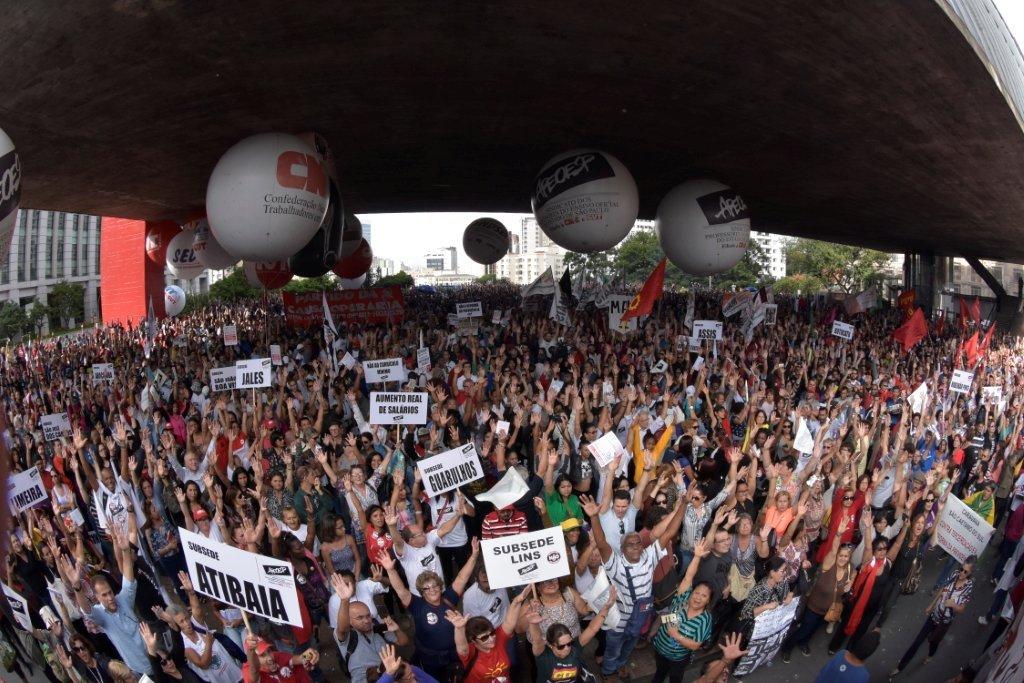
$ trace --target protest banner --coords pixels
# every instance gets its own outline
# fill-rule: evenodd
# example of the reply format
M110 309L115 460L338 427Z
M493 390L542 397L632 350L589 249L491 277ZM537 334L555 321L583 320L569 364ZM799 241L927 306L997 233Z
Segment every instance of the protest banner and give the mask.
M754 625L746 653L739 662L732 674L737 677L748 675L761 665L771 661L777 654L796 616L800 601L799 597L795 598L788 605L784 604L774 609L767 610L755 617Z
M702 349L702 340L692 337L688 337L688 351L691 353L701 353Z
M446 318L448 326L453 326L457 325L459 321L459 316L455 313L449 313Z
M178 528L190 578L196 592L274 622L302 627L302 620L291 562L245 551L212 540L183 528Z
M282 365L282 356L281 345L274 344L270 346L270 354L271 360L273 365L278 366Z
M956 393L963 393L965 394L970 392L975 373L963 370L954 370L950 382L949 391Z
M430 349L426 347L420 347L417 351L417 370L422 373L426 373L430 371L432 366L431 359Z
M456 325L457 333L461 336L468 336L478 334L480 322L474 318L460 319Z
M398 424L406 424L419 425L426 424L428 416L428 394L424 392L370 392L370 408L369 423L389 425Z
M712 320L694 320L692 339L699 341L719 341L723 340L723 322Z
M456 312L458 319L462 319L479 317L483 317L482 306L481 301L476 301L472 302L464 302L456 304Z
M854 326L837 320L833 322L831 333L834 336L847 340L852 340L854 333Z
M373 324L402 322L404 318L404 298L400 286L381 287L324 292L314 292L295 294L284 292L282 296L287 324L293 328L307 328L311 326L322 327L324 316L323 302L325 297L332 317L336 324Z
M994 385L992 386L982 387L981 391L982 401L985 403L999 403L1002 399L1002 387L998 385Z
M954 495L950 494L938 519L937 544L961 563L970 555L980 556L987 545L994 531L991 525Z
M568 575L569 571L564 533L559 525L547 529L491 539L485 539L480 542L491 590L529 584Z
M25 471L10 475L8 481L7 501L12 516L19 514L25 510L33 507L41 502L48 501L48 496L43 484L37 467L33 466Z
M92 380L94 385L104 381L114 381L115 378L114 367L112 363L94 363L92 366Z
M607 299L608 322L609 330L622 333L626 333L636 331L638 324L637 322L638 318L631 318L624 322L622 320L622 315L626 312L633 297L622 295L609 295Z
M238 345L237 325L231 324L229 325L224 325L222 329L223 341L225 346L234 346Z
M609 600L611 585L604 568L600 567L594 581L586 591L581 593L581 597L595 613L599 612ZM613 630L621 620L621 613L616 602L611 605L603 624Z
M764 312L764 324L767 326L776 326L778 306L777 304L766 304L763 306Z
M346 352L344 356L341 359L341 364L347 369L351 370L355 365L357 361L354 357L350 352Z
M273 373L270 357L237 361L235 366L236 376L236 389L264 388L270 386Z
M499 324L502 320L503 311L499 309L495 309L492 313L491 322L493 324Z
M469 443L448 451L415 462L420 472L424 490L428 496L433 497L454 489L485 476L474 444Z
M72 431L67 412L62 412L40 416L40 426L43 432L45 441L53 441L63 436L70 435Z
M495 426L494 431L495 435L508 434L510 433L510 421L498 420Z
M614 431L609 431L596 440L587 445L593 457L600 467L605 467L618 455L625 452L622 446Z
M210 386L211 392L229 391L236 388L236 371L235 366L227 366L218 368L211 368L210 373Z
M927 385L924 381L908 397L907 399L913 413L921 414L928 395Z
M737 313L744 310L750 305L754 298L754 293L747 291L733 293L728 293L723 294L722 313L723 317L728 318Z
M392 359L367 360L362 363L366 382L371 384L375 383L394 382L400 382L406 380L406 373L404 364L401 358L390 358Z
M0 580L0 584L10 606L14 617L18 625L23 629L30 632L33 630L29 609L29 603L22 595L15 591L5 583Z

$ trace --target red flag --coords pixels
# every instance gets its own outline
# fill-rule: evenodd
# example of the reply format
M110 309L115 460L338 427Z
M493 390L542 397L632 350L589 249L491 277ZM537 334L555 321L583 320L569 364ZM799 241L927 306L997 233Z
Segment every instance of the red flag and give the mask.
M963 346L963 351L966 357L966 367L969 369L975 365L979 352L979 334L976 330L974 333Z
M962 330L966 330L967 323L971 316L968 306L964 297L960 295L959 299L960 313L960 324Z
M914 307L916 300L916 290L912 288L907 290L899 295L897 302L899 307L903 312L905 321L909 319L914 312Z
M662 295L667 258L663 258L650 275L640 291L630 302L626 310L621 317L622 321L648 314L652 311L654 302Z
M976 296L974 300L971 305L971 315L976 325L980 325L981 320L980 303L980 299Z
M945 311L940 311L938 317L936 321L936 335L940 336L944 335L945 331L946 321Z
M928 326L921 308L917 308L906 322L900 327L893 331L892 338L900 343L905 353L909 351L912 347L926 336L928 332Z
M990 326L981 342L979 349L979 354L984 354L988 349L990 345L993 334L996 326L994 322L990 324Z

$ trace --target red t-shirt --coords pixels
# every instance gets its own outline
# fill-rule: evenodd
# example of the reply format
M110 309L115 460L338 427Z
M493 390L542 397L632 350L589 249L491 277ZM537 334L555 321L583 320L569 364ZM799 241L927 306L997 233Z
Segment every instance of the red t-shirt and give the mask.
M464 683L492 683L499 681L506 683L510 678L510 662L506 648L508 637L500 626L495 631L496 639L494 647L488 652L479 651L471 641L467 655L459 655L463 666L468 666L470 660L474 659L471 670L465 676Z
M304 667L291 665L292 654L274 651L273 657L278 666L277 672L272 673L261 670L259 678L260 683L311 683L311 679ZM255 683L250 674L250 667L248 661L242 666L243 683Z
M371 525L367 525L365 536L366 540L367 555L370 562L376 564L380 564L380 557L389 553L393 545L393 540L390 534L385 530L376 530Z

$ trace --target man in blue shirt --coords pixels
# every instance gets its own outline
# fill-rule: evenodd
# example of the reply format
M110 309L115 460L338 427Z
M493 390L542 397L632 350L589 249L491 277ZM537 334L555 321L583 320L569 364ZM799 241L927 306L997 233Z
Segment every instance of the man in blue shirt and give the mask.
M821 669L814 683L869 683L870 678L868 670L864 664L865 660L873 654L880 644L880 631L876 629L867 633L854 643L849 650L842 649Z

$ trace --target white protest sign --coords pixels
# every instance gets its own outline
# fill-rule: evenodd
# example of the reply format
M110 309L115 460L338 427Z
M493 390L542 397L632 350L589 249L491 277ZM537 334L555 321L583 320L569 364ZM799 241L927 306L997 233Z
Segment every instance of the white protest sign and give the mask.
M236 371L235 366L225 366L227 367L213 368L210 371L210 384L211 392L228 391L232 390L236 388Z
M800 418L797 433L793 443L794 449L801 453L808 454L813 452L814 446L814 439L809 430L806 423L806 419Z
M479 317L483 317L482 306L481 301L476 301L472 302L456 303L456 310L457 318L461 320L462 319Z
M278 366L282 365L282 356L281 345L275 344L270 346L270 354L271 360L273 365Z
M776 656L796 616L801 599L797 598L774 609L764 611L755 618L754 625L747 651L734 670L733 675L738 676L745 676L752 672L759 666L770 661Z
M447 323L452 326L457 325L459 320L459 316L455 313L448 313L447 316Z
M668 366L667 361L661 358L651 369L651 374L663 374L667 370Z
M33 466L27 470L9 476L7 495L8 505L12 515L17 515L41 502L48 500L47 492L44 487L37 467Z
M420 372L425 373L430 371L432 366L430 349L426 347L420 347L417 351L417 368Z
M273 374L270 357L237 361L235 366L236 374L236 388L241 389L270 387Z
M225 346L234 346L238 344L237 326L233 324L229 325L224 325L223 330L223 340Z
M763 306L764 312L764 324L767 326L776 326L778 306L777 304L766 304Z
M400 382L406 380L406 374L403 362L401 358L391 358L393 359L370 360L363 361L363 365L366 383Z
M854 333L854 326L837 320L833 322L831 333L834 336L847 340L852 340Z
M492 313L491 324L499 324L502 319L503 311L499 309L495 309Z
M482 540L480 544L489 581L492 589L524 585L568 575L569 571L564 534L560 526L547 529L491 539Z
M600 567L592 585L580 596L588 604L595 613L599 612L608 601L610 594L610 584L605 569ZM610 608L603 623L613 630L621 620L621 614L615 601Z
M53 441L65 435L70 435L72 431L70 422L66 412L44 415L40 417L40 426L46 441Z
M462 336L474 335L478 333L480 324L479 321L474 318L468 318L459 320L456 326L458 334Z
M637 328L637 317L631 318L624 322L622 320L622 316L626 311L633 297L622 295L610 295L607 299L608 321L609 330L623 333L635 331Z
M370 408L369 423L389 425L396 424L408 424L419 425L426 424L428 415L428 394L424 392L370 392Z
M557 379L552 379L549 386L549 391L553 391L556 395L561 391L565 384L564 381Z
M921 414L928 394L926 382L922 382L917 389L908 396L908 401L911 407L913 413Z
M690 337L688 339L688 351L691 353L700 353L702 350L702 340Z
M510 428L510 421L498 420L494 430L496 435L505 434L509 434Z
M115 377L114 372L114 367L112 363L95 363L92 365L93 381L93 385L105 381L114 381Z
M272 621L301 627L302 620L291 562L245 551L209 539L180 527L179 532L190 578L195 590L199 593Z
M602 467L606 466L619 454L625 452L621 444L614 431L609 431L593 442L588 445L589 450L597 463Z
M694 323L692 338L698 341L719 341L723 340L723 322L712 320L696 320Z
M341 358L341 362L343 366L350 370L354 367L357 361L350 352L346 352L346 354Z
M729 296L728 300L723 303L722 310L722 315L727 318L747 308L754 298L754 293L747 291L743 291Z
M704 367L705 361L704 356L698 356L693 363L691 370L693 372L698 372Z
M28 601L4 582L0 582L0 584L10 606L14 617L20 627L25 630L31 632L33 628L30 615Z
M998 385L991 386L981 387L982 402L987 403L991 402L998 403L1002 400L1002 387Z
M416 465L420 472L424 489L428 496L434 497L485 476L474 444L469 443L451 450L417 461Z
M945 505L937 520L938 528L936 543L961 563L970 555L981 556L995 530L991 525L954 495L949 495Z
M974 373L963 370L954 370L950 381L949 390L952 392L965 394L970 392L974 377Z

